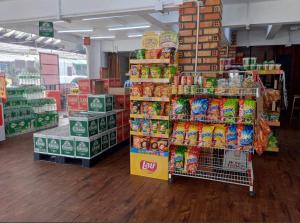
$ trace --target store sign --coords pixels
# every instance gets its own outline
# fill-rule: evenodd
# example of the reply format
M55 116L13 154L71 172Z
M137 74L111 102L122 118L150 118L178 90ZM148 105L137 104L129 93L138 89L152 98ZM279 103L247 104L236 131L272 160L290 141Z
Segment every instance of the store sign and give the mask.
M0 73L0 99L3 99L1 100L6 101L7 97L6 90L6 84L5 75L2 73Z
M47 22L39 21L39 36L48 37L52 37L53 39L54 35L54 29L53 22Z

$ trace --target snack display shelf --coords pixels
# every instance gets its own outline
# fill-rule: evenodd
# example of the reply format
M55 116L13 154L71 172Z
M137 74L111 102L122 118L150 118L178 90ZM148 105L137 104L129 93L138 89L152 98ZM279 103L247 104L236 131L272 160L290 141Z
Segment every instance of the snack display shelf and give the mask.
M171 60L169 59L131 59L130 62L130 64L171 64Z
M130 96L130 100L133 101L146 101L161 102L169 102L170 100L170 98L166 97L144 97L134 96Z
M167 84L170 83L170 79L168 78L140 78L132 77L131 75L130 80L131 82L136 83L163 83Z
M160 151L158 150L156 151L144 149L140 149L132 147L130 149L131 152L134 152L142 154L147 154L152 155L163 156L168 155L168 152L166 151Z
M140 132L130 131L130 134L134 136L138 136L151 137L160 138L169 139L170 135L168 134L162 134L146 133Z
M255 119L242 119L239 117L227 117L228 120L216 119L210 119L206 117L201 117L186 115L183 116L179 115L172 115L171 118L171 120L179 122L179 121L184 122L197 122L202 123L221 124L238 124L251 125L255 125Z
M130 118L146 119L160 120L164 120L168 121L169 120L169 116L163 116L153 115L137 114L130 114Z
M258 71L257 71L259 75L280 75L284 73L284 71L282 70L260 70Z
M192 96L202 96L219 97L217 96L224 97L254 97L258 98L260 96L259 92L259 88L224 88L220 89L216 88L199 88L201 89L196 89L194 93L193 91L187 92L180 92L180 94L177 90L177 93L172 92L173 95L177 95ZM193 86L192 84L191 87Z
M239 160L232 160L230 155L228 156L227 154L231 154L236 152L217 150L204 150L200 152L200 158L199 158L196 172L188 173L184 170L180 170L176 169L174 170L170 170L169 177L174 176L182 176L202 179L233 184L250 187L253 187L253 183L254 179L253 174L251 154L246 152L239 152L243 158Z

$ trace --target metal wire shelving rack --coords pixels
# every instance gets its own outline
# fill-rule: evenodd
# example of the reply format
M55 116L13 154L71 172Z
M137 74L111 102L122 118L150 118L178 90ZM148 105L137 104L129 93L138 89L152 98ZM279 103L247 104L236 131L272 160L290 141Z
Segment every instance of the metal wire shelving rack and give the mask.
M204 147L198 142L194 145L188 145L188 142L184 142L180 145L190 147L199 147L200 153L196 172L188 173L183 170L181 171L176 170L169 171L169 181L173 183L174 176L197 178L207 180L232 184L249 187L249 192L250 196L255 196L253 166L252 160L255 149L253 145L246 148L242 148L237 146L226 146L226 145L219 147ZM212 88L205 88L200 85L198 87L192 86L193 90L186 92L182 91L173 93L173 97L201 97L218 98L222 97L239 98L251 98L255 100L260 96L260 86L258 82L258 77L251 72L235 71L233 72L224 71L220 72L208 72L202 73L198 72L184 73L180 74L183 76L193 76L193 78L215 75L215 77L226 78L232 74L237 75L241 75L245 77L251 75L254 80L254 86L244 87L246 86L230 87L224 87L220 88L216 87ZM253 126L255 137L255 131L256 119L242 119L238 117L229 117L231 118L226 120L218 119L212 119L208 117L197 117L189 115L171 115L170 120L178 122L196 122L208 124L241 124ZM169 145L174 145L172 137L169 140ZM194 83L194 85L198 85L198 83Z

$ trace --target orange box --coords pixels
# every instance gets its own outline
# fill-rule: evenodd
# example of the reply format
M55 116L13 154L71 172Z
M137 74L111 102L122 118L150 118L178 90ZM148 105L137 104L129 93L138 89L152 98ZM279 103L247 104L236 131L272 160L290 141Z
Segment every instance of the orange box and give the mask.
M61 98L60 91L56 90L47 90L46 93L46 97L50 98L54 98L56 101L56 105L57 111L61 111Z
M81 79L83 80L78 80L79 88L80 95L81 94L101 94L105 93L104 90L104 85L103 81L96 79Z
M68 106L68 110L73 111L78 111L79 109L79 104L78 95L73 94L69 94L67 100Z
M78 95L78 110L83 111L88 111L88 95L87 95L82 94Z

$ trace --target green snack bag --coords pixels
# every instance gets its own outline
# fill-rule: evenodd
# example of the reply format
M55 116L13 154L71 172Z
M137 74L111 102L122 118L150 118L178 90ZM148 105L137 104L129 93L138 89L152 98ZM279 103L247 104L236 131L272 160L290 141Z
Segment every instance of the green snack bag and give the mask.
M255 118L256 108L256 103L255 101L250 99L244 100L240 99L242 100L239 100L239 117L242 122L246 124L250 124L252 123L254 118Z
M152 78L161 78L162 76L162 71L161 67L153 66L152 66L150 70L150 74Z
M153 134L157 134L158 132L159 121L157 120L152 120L151 123L151 129Z
M150 72L150 68L148 67L142 67L142 71L141 78L149 78Z
M162 111L162 106L160 102L153 102L152 104L151 115L161 115Z
M183 146L179 146L175 151L175 155L174 159L175 165L175 171L183 171L184 167L184 154L187 149L187 148Z
M235 117L237 116L238 106L238 99L224 99L222 102L222 107L221 111L222 113L222 117L223 121L230 124L234 124L236 122Z
M166 134L169 128L168 127L168 121L164 121L162 119L159 123L159 133L162 134Z
M207 78L205 81L204 85L205 89L205 93L208 94L214 94L215 90L215 89L217 86L217 79L215 78Z
M175 76L177 72L177 68L174 66L169 66L165 68L164 71L164 78L171 78Z

